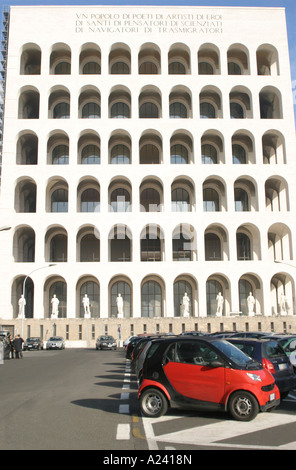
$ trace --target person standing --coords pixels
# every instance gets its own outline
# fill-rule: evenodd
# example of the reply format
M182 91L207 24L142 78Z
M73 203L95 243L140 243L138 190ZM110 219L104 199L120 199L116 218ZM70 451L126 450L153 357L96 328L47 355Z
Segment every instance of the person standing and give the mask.
M10 333L9 337L10 353L10 358L13 359L14 359L14 348L12 335Z
M14 351L15 349L16 358L23 358L22 350L22 346L24 342L23 338L21 338L20 334L18 334L13 341Z

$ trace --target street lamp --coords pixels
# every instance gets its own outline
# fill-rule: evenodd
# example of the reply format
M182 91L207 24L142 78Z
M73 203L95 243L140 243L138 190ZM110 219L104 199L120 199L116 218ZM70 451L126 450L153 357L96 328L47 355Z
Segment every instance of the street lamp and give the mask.
M28 274L27 275L24 280L23 283L23 296L21 308L21 334L23 337L23 322L25 315L25 290L26 282L29 276L33 273L39 270L54 266L56 266L56 264L48 264L50 265L40 267L35 269Z

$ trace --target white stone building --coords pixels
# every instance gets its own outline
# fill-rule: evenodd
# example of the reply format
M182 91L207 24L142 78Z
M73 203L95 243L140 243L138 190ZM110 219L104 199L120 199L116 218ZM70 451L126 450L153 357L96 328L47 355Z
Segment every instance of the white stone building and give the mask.
M295 330L295 273L296 193L295 132L289 58L284 8L83 6L12 6L10 10L7 58L2 75L6 82L0 206L1 226L11 228L1 232L0 305L0 324L28 335L48 336L55 332L70 340L90 341L103 332L124 337L134 333L162 331L237 329ZM58 312L52 319L52 299L55 295L59 299ZM90 312L85 314L82 299L89 298ZM252 308L247 305L250 292L255 301ZM117 305L118 293L124 302L121 310ZM182 303L185 292L189 298L188 308ZM18 305L22 294L26 300L26 305ZM220 292L223 298L219 309L217 297Z

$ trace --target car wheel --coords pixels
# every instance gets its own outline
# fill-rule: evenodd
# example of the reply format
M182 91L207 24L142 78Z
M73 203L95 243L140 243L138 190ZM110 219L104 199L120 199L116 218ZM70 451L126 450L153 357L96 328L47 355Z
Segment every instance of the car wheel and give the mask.
M259 411L259 406L257 401L255 397L251 393L244 391L236 391L230 398L228 408L231 415L235 420L242 421L250 421L256 417Z
M168 403L166 398L164 394L159 390L155 388L149 388L143 392L140 398L140 404L141 410L145 416L150 417L159 417L165 414L168 408Z

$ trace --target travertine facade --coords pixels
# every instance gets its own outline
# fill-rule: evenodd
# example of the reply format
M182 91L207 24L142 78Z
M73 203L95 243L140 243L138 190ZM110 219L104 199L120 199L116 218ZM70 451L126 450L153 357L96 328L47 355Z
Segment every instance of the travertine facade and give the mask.
M69 340L90 341L103 332L124 337L145 331L163 331L237 329L295 330L295 240L296 210L295 133L289 59L284 9L180 7L73 7L30 7L10 8L1 192L1 225L12 229L1 232L0 306L2 326L13 326L24 334L43 335L44 340L55 331ZM86 319L82 301L86 294L90 302L90 318ZM52 297L59 298L57 318L52 318ZM27 305L18 305L23 292ZM122 309L117 306L118 293L123 301ZM248 301L251 292L254 302L252 307ZM220 309L218 303L219 293L223 296ZM189 304L182 301L186 292Z

